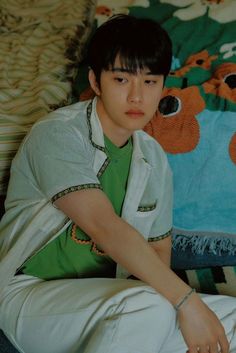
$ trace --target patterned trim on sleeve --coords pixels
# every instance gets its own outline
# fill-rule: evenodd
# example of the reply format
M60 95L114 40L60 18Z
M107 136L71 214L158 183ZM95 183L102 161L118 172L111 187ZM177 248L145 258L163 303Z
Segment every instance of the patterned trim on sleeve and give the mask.
M161 240L170 236L171 236L172 232L172 229L170 230L166 233L162 235L154 237L152 237L148 238L148 242L153 242Z
M84 184L76 186L73 186L66 189L58 193L52 197L52 203L53 203L58 199L65 195L70 193L73 192L80 190L89 189L102 189L102 186L100 184L90 183L88 184Z

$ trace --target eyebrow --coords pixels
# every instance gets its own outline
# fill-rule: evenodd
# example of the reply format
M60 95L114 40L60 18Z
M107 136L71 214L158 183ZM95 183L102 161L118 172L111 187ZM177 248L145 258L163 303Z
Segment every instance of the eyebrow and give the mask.
M115 72L123 72L121 73L125 72L123 73L133 74L134 72L133 70L125 68L119 67L115 67L110 70L108 71ZM143 73L146 75L157 75L155 74L150 71Z

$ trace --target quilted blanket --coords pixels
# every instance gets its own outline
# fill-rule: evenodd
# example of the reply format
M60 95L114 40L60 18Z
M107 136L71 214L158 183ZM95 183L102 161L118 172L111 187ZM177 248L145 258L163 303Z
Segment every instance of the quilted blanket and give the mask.
M190 245L193 252L202 253L207 249L214 253L228 252L230 254L236 254L236 112L236 43L235 39L236 17L236 0L217 1L179 0L151 0L113 1L99 0L96 12L96 26L100 25L110 16L117 13L127 13L140 17L152 18L160 23L168 31L173 43L173 52L172 69L166 81L163 96L160 102L158 110L149 124L145 127L145 131L155 138L162 146L166 152L174 175L174 247L179 247L183 249ZM81 99L88 98L90 94L87 81L81 82L80 75L76 87Z
M175 243L184 246L190 242L194 251L202 252L207 247L220 253L226 249L232 254L236 253L236 125L236 46L235 37L236 1L207 1L203 2L195 1L178 1L162 0L156 6L156 11L160 19L172 38L174 49L173 64L157 114L145 129L159 141L167 153L174 175L174 234L184 236L175 238Z

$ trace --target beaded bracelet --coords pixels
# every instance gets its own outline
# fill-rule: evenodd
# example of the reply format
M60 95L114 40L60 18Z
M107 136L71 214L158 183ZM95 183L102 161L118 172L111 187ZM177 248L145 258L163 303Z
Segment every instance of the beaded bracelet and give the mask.
M177 312L179 309L182 305L189 297L192 293L196 292L196 291L193 287L180 301L178 304L174 305L174 307L176 310Z

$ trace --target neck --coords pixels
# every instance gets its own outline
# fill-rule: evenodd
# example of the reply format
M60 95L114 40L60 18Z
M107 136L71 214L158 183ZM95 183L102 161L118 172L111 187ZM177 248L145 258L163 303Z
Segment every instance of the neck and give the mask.
M109 140L115 145L118 147L122 147L126 144L129 139L131 135L131 134L128 136L123 136L123 134L117 135L110 134L108 130L107 132L105 128L103 128L104 133ZM102 122L101 123L102 125Z
M97 99L97 104L96 109L98 117L102 126L103 132L113 144L114 144L118 147L121 147L125 145L132 134L133 133L123 128L118 126L112 122L112 120L107 117L107 114L101 101L99 97Z

